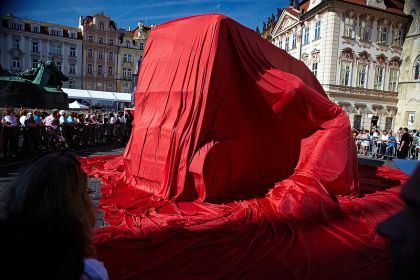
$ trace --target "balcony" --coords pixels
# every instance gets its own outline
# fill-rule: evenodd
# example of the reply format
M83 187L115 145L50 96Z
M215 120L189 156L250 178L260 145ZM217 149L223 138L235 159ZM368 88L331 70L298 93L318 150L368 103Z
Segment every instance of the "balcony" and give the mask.
M353 87L338 85L325 85L326 90L329 95L338 96L346 96L352 98L357 98L378 99L384 99L388 101L398 101L398 93L396 92L377 90L362 88Z

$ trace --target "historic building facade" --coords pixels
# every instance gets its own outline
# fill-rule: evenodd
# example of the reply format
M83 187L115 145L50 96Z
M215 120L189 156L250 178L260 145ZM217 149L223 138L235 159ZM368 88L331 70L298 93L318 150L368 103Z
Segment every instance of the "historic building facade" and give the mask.
M4 69L13 72L20 72L37 66L39 61L55 60L56 66L70 79L62 85L63 87L74 88L82 88L82 34L78 28L70 27L27 19L20 18L10 15L0 16L1 21L0 30L0 63Z
M353 127L369 129L374 126L384 129L394 127L398 98L398 81L404 37L411 18L404 13L402 1L393 1L393 6L387 7L383 0L332 0L328 1L314 0L303 0L298 10L291 7L284 9L272 33L271 42L305 63L318 79L331 100L340 105L349 115L350 122Z
M102 13L99 13L93 16L80 17L79 22L79 28L81 29L83 37L83 62L82 67L83 89L102 91L116 91L117 86L118 68L117 60L118 56L118 31L116 23L108 16Z
M136 80L135 77L138 73L139 68L142 60L147 38L151 30L155 26L145 26L142 22L138 22L138 27L133 30L129 29L129 30L119 29L118 46L119 46L118 59L118 68L117 87L117 91L121 92L130 93L132 92L135 86L134 84Z
M398 92L399 92L398 109L395 127L407 127L410 129L420 129L420 0L409 0L405 2L404 13L411 15L413 19L409 30L406 36L403 47Z

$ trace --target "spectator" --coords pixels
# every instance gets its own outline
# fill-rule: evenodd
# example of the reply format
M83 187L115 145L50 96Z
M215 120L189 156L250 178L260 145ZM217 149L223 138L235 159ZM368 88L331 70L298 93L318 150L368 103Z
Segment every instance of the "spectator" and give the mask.
M400 145L398 151L397 157L400 159L406 159L408 155L409 147L411 142L411 138L408 132L408 128L404 128L403 131L403 135L401 136Z
M27 110L21 110L20 115L19 121L21 126L24 127L26 126L27 114L28 113Z
M50 127L53 129L57 129L59 123L58 118L59 113L58 109L53 109L51 114L47 117L45 118L44 122L45 126Z
M41 125L42 121L42 118L38 110L34 110L33 112L34 118L34 120L37 125Z
M60 117L59 118L59 122L60 126L61 124L65 124L67 121L66 115L66 111L64 110L60 110L59 113Z
M417 168L409 180L403 187L400 196L407 205L399 212L378 225L377 231L386 237L390 240L390 255L393 262L394 274L394 279L420 279L420 272L419 268L420 256L420 187L420 167Z
M67 123L70 124L74 124L75 122L75 121L74 117L76 113L72 112L70 112L66 120Z
M6 268L17 279L108 279L107 273L102 263L94 259L95 251L92 242L92 232L95 222L95 209L87 193L88 188L86 175L81 169L80 164L74 157L63 154L51 154L36 161L23 171L11 185L7 198L5 223L14 227L6 227L1 233L12 231L8 239L2 238L2 253L7 255L6 264L0 273L4 273ZM21 246L22 241L27 246ZM22 236L26 238L18 238ZM29 242L25 241L29 238Z
M125 119L124 114L123 112L119 112L118 115L118 119L119 123L125 124L126 120Z
M3 125L11 127L17 127L18 125L17 119L15 115L14 114L14 109L12 108L8 108L6 112L6 115L3 117L2 122Z
M116 118L115 118L113 113L111 111L109 119L109 124L115 124L116 122Z
M388 132L388 142L386 150L386 157L388 160L392 160L392 158L395 152L395 148L397 147L397 142L395 136L390 132Z

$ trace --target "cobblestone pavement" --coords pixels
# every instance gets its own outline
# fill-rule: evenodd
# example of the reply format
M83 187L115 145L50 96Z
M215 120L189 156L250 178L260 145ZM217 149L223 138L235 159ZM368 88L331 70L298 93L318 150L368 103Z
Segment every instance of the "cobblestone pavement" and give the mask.
M7 163L0 165L0 198L2 197L9 183L16 178L17 175L20 168L31 162L31 160L21 161L22 162ZM106 155L119 154L123 153L124 148L107 147L102 147L82 151L74 152L72 154L83 157L88 156ZM101 195L101 180L93 177L89 177L88 182L90 191L90 195L95 205L98 205ZM389 166L393 168L396 168L392 161L387 161L369 158L367 157L358 157L359 164L364 165L383 166ZM97 218L96 227L103 227L108 226L104 219L104 216L102 212L98 210ZM0 210L2 209L1 205L2 201L0 199Z

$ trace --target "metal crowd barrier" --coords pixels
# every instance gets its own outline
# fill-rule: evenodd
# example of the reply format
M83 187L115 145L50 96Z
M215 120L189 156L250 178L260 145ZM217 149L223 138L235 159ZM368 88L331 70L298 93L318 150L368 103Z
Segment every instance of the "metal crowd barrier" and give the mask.
M0 126L0 160L7 160L13 158L22 158L34 156L43 152L73 150L83 149L89 147L109 145L116 146L122 146L126 144L131 134L131 126L124 124L65 124L59 126L55 129L45 126L18 127Z

